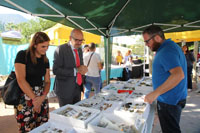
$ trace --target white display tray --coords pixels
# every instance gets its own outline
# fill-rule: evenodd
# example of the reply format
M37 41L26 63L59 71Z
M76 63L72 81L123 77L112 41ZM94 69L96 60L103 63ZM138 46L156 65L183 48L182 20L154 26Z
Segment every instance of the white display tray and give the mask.
M83 107L92 108L97 108L95 107L99 106L99 104L104 100L99 98L99 99L88 98L90 99L86 99L82 100L75 104L76 105Z
M126 99L131 99L135 102L145 101L144 100L145 95L138 95L132 94Z
M95 95L88 99L94 100L98 100L103 101L111 94L115 92L116 91L110 92L112 91L104 91L100 93L99 93L96 95Z
M50 122L45 123L40 126L36 128L29 132L32 133L51 133L55 132L56 133L56 130L58 133L58 130L62 131L62 133L76 133L74 129L72 127L64 125L64 124L56 122L54 122L51 120L48 121Z
M146 94L146 92L134 90L133 93L131 93L128 97L129 99L133 99L137 101L138 100L143 100L144 102L144 98ZM147 95L149 93L148 91Z
M82 107L75 105L66 105L62 107L51 112L50 113L50 119L51 119L55 121L61 122L68 125L75 127L82 128L87 128L87 123L95 117L100 113L100 111L96 109L86 108L87 107ZM74 111L69 111L68 114L73 114L73 117L72 115L66 116L58 113L64 112L63 111L71 109ZM83 114L87 114L84 112L90 112L91 114L87 117L82 117L84 115L80 115L80 113ZM78 118L85 118L82 120L78 119ZM79 116L81 117L79 117L76 116ZM77 113L74 113L75 112Z
M140 81L138 85L139 86L143 86L143 85L152 87L152 79L148 78L144 78L141 80Z
M76 133L93 133L91 132L90 132L86 129L78 128L74 127L76 128L73 128L75 132Z
M126 101L123 101L125 102L120 105L122 106L120 106L114 110L114 114L119 115L121 115L125 117L131 117L142 116L140 117L146 120L148 117L148 116L150 109L150 105L148 103L144 103L144 101L142 100L138 101L140 100L137 101L133 99L128 99L127 97ZM124 107L126 103L127 106L130 106L130 108L127 107L127 108ZM127 104L130 103L129 105Z
M110 85L108 85L101 89L103 90L100 91L105 92L115 92L119 89L122 89L124 87L119 87L121 88L113 86L109 84Z
M141 132L143 133L145 127L145 123L143 123L143 124L139 129L138 131L134 125L135 123L134 119L127 119L111 114L108 115L100 113L102 114L99 115L94 119L90 122L88 124L88 128L87 130L91 132L102 133L124 133L123 129L118 125L124 124L128 126L130 126L132 123L133 128L133 132L137 132L141 133ZM102 127L98 126L100 123L101 120L101 124L103 120L106 127ZM124 129L127 130L127 128Z
M135 91L133 91L139 93L140 92L144 94L145 95L153 91L153 89L154 88L145 86L139 87L141 86L136 86L135 89Z
M114 113L114 110L122 104L122 102L118 102L108 101L103 101L102 103L97 106L96 105L96 109L100 110L102 113Z
M114 92L112 93L104 100L108 101L121 102L123 102L129 95L129 93L120 93Z
M117 89L121 89L125 86L125 82L124 82L116 81L118 82L110 83L110 86L116 87Z
M140 79L130 79L126 82L132 84L136 84L140 82Z
M135 88L136 84L130 83L127 82L124 86L125 87L131 88Z

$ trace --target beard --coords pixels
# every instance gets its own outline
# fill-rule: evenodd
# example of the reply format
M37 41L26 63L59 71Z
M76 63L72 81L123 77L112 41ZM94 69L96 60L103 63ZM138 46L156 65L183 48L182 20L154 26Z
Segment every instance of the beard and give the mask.
M156 51L158 50L161 44L162 43L157 42L154 40L153 39L154 43L153 41L153 46L151 50L155 52Z

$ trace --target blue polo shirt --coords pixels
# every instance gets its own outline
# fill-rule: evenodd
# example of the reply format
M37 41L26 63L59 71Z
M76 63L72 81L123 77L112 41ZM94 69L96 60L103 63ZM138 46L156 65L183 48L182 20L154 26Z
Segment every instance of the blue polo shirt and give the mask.
M184 79L175 87L169 91L159 96L157 100L164 103L172 105L176 105L180 100L186 99L187 95L187 64L184 53L180 47L170 39L168 39L163 42L160 47L157 51L154 59L153 64L152 78L153 86L154 90L164 83L168 78L170 75L169 69L170 70L176 67L181 67L184 73Z

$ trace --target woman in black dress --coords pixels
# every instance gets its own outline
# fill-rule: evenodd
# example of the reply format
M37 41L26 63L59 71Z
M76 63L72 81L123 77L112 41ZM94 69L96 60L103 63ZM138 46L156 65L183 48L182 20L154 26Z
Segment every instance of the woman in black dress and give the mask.
M32 39L32 41L28 49L26 50L19 51L16 57L15 62L15 70L18 83L22 91L20 102L19 104L15 106L15 109L16 117L19 129L19 132L28 132L34 128L39 126L43 123L48 121L49 115L49 109L47 97L46 97L49 91L50 85L50 81L49 62L48 58L46 56L46 52L48 48L50 39L49 38L45 33L41 32L37 32Z

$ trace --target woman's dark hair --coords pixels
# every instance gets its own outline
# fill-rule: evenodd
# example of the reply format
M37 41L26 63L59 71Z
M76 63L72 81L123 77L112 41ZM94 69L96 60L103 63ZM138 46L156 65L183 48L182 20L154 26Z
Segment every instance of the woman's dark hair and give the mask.
M27 50L27 53L30 52L31 60L33 63L33 64L37 64L37 61L35 53L36 50L35 45L38 45L39 43L43 43L47 41L50 41L50 39L46 33L42 32L37 32L33 37L31 42ZM48 62L48 58L46 56L46 54L42 56L42 57L44 61L45 62L47 63Z
M189 51L189 47L186 45L182 46L187 48L186 53L187 53L191 52Z
M165 39L164 32L163 31L159 26L155 25L152 25L148 27L143 31L143 35L144 34L148 33L147 34L152 36L155 35L159 35L164 41Z

